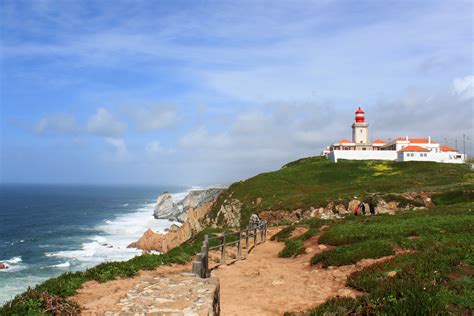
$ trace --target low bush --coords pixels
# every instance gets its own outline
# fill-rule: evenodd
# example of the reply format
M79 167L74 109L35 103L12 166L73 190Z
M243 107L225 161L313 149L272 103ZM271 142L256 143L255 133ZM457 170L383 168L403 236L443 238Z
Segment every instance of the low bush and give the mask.
M375 264L348 276L347 285L368 294L355 299L347 298L333 299L306 313L313 315L345 315L351 313L361 314L392 315L470 315L474 309L474 215L472 199L467 197L468 201L457 204L451 204L445 195L446 200L435 209L423 211L409 211L390 216L380 216L368 218L366 223L351 219L335 223L325 233L321 239L330 244L337 245L336 249L315 256L312 260L312 265L322 261L323 266L347 264L356 261L361 257L380 256L388 254L388 246L394 242L404 248L412 248L415 252L397 256L391 260ZM453 193L450 198L456 199L461 195ZM466 196L463 192L461 200L465 201ZM363 253L367 250L375 253Z
M275 241L284 241L289 238L296 227L296 225L291 225L293 226L288 226L284 228L279 232L271 237L270 240Z
M394 250L387 241L373 241L369 240L369 241L338 247L335 249L316 254L311 260L311 265L315 265L320 262L322 262L323 267L334 266L339 266L353 264L365 258L378 258L394 254Z
M305 249L303 241L299 239L289 239L285 241L285 247L278 253L279 257L287 258L290 257L303 253Z

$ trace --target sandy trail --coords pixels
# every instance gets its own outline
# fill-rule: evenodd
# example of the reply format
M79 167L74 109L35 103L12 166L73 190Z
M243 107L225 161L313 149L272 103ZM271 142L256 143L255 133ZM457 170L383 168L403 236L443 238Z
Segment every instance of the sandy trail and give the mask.
M305 242L306 253L294 258L279 258L278 255L285 243L270 241L268 237L266 242L255 247L250 254L244 254L245 260L236 261L229 265L222 265L212 270L212 276L220 278L221 294L221 315L280 315L288 311L302 311L316 306L335 296L349 296L354 297L361 294L354 290L345 286L347 277L352 273L377 262L389 260L395 256L389 256L377 259L365 259L353 265L325 269L318 267L313 267L309 264L311 257L315 254L326 250L331 247L318 244L318 239L325 227L320 233ZM114 310L121 298L125 297L128 292L143 282L150 282L154 276L187 272L191 271L191 264L182 265L162 266L153 271L141 272L137 277L112 281L102 284L95 282L87 282L71 300L81 305L82 311L81 315L101 315L108 310ZM270 229L269 236L279 230ZM220 257L216 252L210 256ZM300 229L298 233L304 233L305 229Z
M151 271L141 271L135 278L120 279L111 281L104 283L99 283L95 281L90 281L86 282L76 295L70 298L70 300L78 304L81 308L81 315L85 315L89 316L102 315L107 311L114 310L121 298L125 297L129 291L142 282L151 281L157 276L191 271L191 263L183 265L179 265L161 266L155 270Z
M270 241L258 246L247 256L246 260L236 262L229 266L222 266L212 271L212 275L220 278L221 290L221 315L280 315L288 311L302 311L316 306L337 295L354 297L361 294L354 290L345 286L347 277L352 273L374 263L390 259L394 256L377 259L365 259L353 265L325 269L309 266L310 259L314 254L326 250L326 246L317 244L318 235L305 242L308 252L295 258L279 258L278 253L283 248L284 243Z

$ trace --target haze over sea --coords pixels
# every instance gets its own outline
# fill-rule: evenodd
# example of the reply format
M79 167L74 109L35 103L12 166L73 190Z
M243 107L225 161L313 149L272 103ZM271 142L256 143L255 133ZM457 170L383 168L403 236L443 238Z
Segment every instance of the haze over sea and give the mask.
M140 253L138 250L126 248L128 244L136 240L149 228L162 232L172 223L167 220L158 220L153 218L153 209L157 195L165 190L173 193L176 200L183 198L188 189L183 187L137 186L31 185L0 185L0 261L9 265L9 269L0 271L0 305L26 289L52 277L68 271L82 270L106 261L126 260Z

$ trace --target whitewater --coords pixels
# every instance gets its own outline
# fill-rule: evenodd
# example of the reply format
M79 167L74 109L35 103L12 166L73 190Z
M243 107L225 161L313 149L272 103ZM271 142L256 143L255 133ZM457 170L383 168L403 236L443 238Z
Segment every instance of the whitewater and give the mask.
M10 187L3 186L0 214L5 220L0 223L0 261L10 268L0 271L0 305L27 289L64 272L84 270L103 262L128 260L142 253L138 249L126 248L130 243L137 240L149 228L162 233L172 224L178 224L165 219L154 219L153 214L156 197L163 191L172 191L162 187L152 188L98 188L70 187L66 188ZM180 201L192 188L175 189L173 196L174 201Z

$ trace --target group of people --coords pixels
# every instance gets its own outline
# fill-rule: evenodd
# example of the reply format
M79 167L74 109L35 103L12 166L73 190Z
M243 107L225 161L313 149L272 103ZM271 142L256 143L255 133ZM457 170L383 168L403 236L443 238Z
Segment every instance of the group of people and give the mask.
M363 200L354 210L354 215L357 216L361 213L364 217L366 215L367 207L366 209L366 204ZM368 208L370 212L371 215L375 215L376 213L375 205L373 201L372 200L367 203L368 204Z

